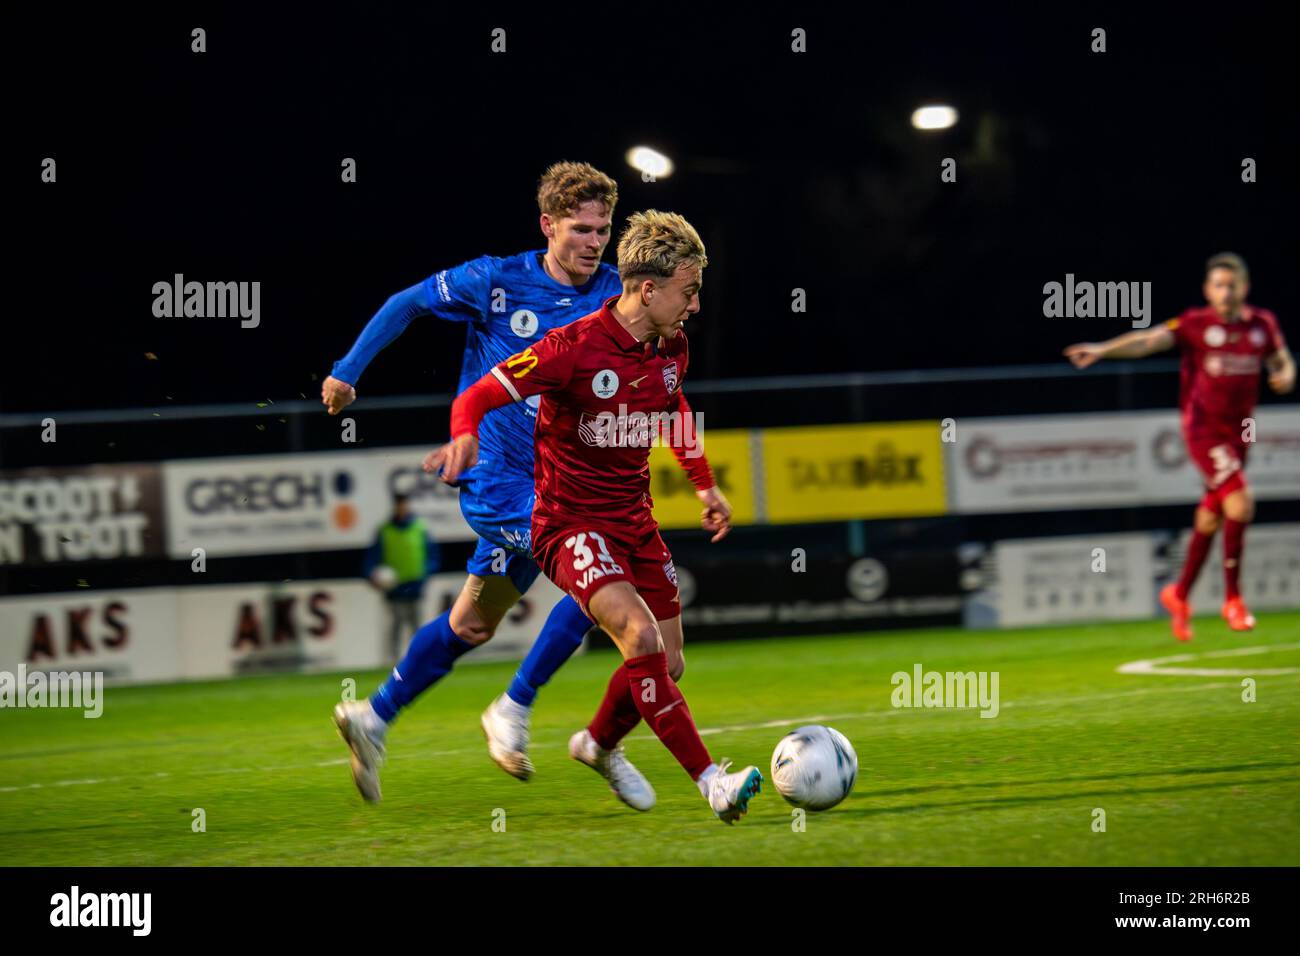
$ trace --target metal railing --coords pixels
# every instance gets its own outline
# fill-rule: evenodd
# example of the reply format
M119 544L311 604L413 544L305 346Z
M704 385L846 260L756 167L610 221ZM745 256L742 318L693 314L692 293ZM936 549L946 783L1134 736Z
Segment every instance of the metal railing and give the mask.
M691 381L686 391L691 395L747 394L762 391L790 391L979 383L983 382L1031 381L1109 377L1168 373L1178 370L1177 361L1161 360L1146 362L1114 362L1079 371L1063 363L831 374L814 374ZM48 416L69 425L135 422L144 424L164 420L316 414L323 410L318 399L295 399L282 402L229 402L195 405L167 405L96 410L75 410L51 412L0 413L0 430L37 426ZM455 394L440 394L373 397L351 407L350 411L390 411L449 407Z
M710 428L745 428L1120 410L1173 407L1177 399L1177 360L1106 362L1080 372L1063 360L1046 364L742 378L688 381L686 394ZM0 468L13 468L238 455L279 454L359 447L432 444L447 439L448 409L454 396L447 393L383 396L364 393L342 416L328 417L317 398L124 408L0 413ZM344 418L355 421L356 445L343 444L340 433ZM43 422L51 417L57 425L57 443L42 441Z

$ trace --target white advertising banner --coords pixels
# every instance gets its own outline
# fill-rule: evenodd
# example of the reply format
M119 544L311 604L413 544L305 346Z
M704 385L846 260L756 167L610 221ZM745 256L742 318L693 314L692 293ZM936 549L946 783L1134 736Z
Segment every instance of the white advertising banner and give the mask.
M193 548L202 548L210 556L365 547L388 509L377 509L378 496L361 494L365 458L362 454L325 453L317 454L223 458L166 462L163 467L169 553L174 557L190 557Z
M108 683L126 684L226 678L259 673L286 673L382 669L395 663L388 658L389 611L381 594L361 580L322 580L269 585L259 584L130 589L0 599L0 670L15 674L22 663L29 671L102 671ZM523 658L562 592L541 577L503 621L494 639L458 663ZM431 576L426 588L422 621L431 620L448 608L466 579L462 572ZM358 692L368 694L372 688L359 686Z
M991 591L974 596L974 601L994 607L996 626L1014 627L1100 620L1120 620L1150 617L1154 612L1154 540L1144 533L1066 536L996 542L993 551L996 580Z
M173 680L182 674L176 591L165 587L111 591L89 591L0 599L0 670L15 674L20 663L31 671L103 671L106 682L127 683Z
M368 669L390 664L382 655L380 596L364 582L328 580L277 585L202 586L175 590L179 609L180 677L187 679L222 678L255 673Z
M423 520L430 534L438 541L473 541L477 536L465 521L459 506L458 490L422 470L422 460L431 446L374 450L365 453L363 487L364 493L378 496L378 501L369 504L368 512L378 511L385 519L388 515L394 494L407 494L412 512Z
M1150 504L1194 504L1204 492L1199 474L1187 457L1176 411L1020 417L958 420L956 441L946 445L951 511L958 513L999 513L1117 507ZM1267 406L1256 411L1255 438L1248 455L1246 474L1260 499L1300 498L1300 406Z
M409 493L414 512L423 518L436 541L472 541L475 536L460 514L457 491L422 471L421 462L426 449L414 446L407 448L175 461L162 464L169 555L178 558L190 557L196 547L210 556L365 548L391 513L393 493Z

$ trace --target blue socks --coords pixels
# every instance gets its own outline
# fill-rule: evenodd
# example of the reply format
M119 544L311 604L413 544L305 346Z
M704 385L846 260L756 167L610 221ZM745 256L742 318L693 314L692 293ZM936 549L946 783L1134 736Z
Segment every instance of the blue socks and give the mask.
M532 705L537 692L572 655L581 644L586 633L594 626L572 597L565 595L554 607L537 639L521 665L507 691L507 696L516 703L528 707Z
M449 622L449 611L417 630L405 655L389 677L371 697L370 702L376 714L387 723L392 722L400 711L451 670L455 660L473 648L454 633ZM571 597L566 595L554 608L507 691L509 698L523 706L531 706L538 691L576 651L588 630L594 626Z
M394 719L399 711L450 671L456 659L474 647L456 635L449 624L449 611L420 628L415 634L405 655L384 684L371 696L370 702L376 714L387 723Z

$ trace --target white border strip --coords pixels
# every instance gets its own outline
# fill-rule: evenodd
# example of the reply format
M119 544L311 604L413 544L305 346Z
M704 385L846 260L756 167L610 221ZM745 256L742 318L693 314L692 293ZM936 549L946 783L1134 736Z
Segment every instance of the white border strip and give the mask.
M495 366L490 370L493 375L503 386L510 394L515 402L523 401L521 396L517 390L509 380L505 376L498 367Z

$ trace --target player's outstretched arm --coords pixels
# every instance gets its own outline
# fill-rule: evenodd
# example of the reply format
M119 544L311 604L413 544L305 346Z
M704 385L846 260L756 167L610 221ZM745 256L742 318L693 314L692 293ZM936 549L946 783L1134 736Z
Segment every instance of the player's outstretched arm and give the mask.
M355 385L363 371L378 353L400 335L416 316L433 314L425 303L424 284L420 283L391 296L367 324L346 356L334 364L332 374L322 383L322 401L331 415L336 415L356 399Z
M1076 368L1086 368L1101 359L1129 359L1140 358L1172 348L1176 341L1173 331L1164 324L1153 328L1130 332L1100 343L1077 343L1066 348L1063 353Z

